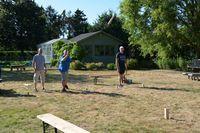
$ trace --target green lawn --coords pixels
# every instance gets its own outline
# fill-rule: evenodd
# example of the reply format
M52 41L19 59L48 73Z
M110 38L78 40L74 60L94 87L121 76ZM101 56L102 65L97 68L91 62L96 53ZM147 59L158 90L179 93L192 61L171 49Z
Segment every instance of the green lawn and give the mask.
M60 81L60 76L58 72L53 70L48 72L47 77L46 92L41 91L37 92L33 92L33 86L27 87L23 84L32 84L32 71L30 70L23 72L11 72L7 69L3 71L3 78L4 82L0 83L0 133L37 133L42 132L42 128L41 121L36 118L37 115L47 113L51 113L77 125L91 132L126 132L159 132L200 132L200 82L188 80L187 77L182 75L181 72L165 70L133 71L129 71L129 78L133 80L135 84L130 85L126 85L121 89L117 89L116 85L118 80L116 76L112 76L108 78L102 79L98 85L93 85L92 79L87 76L92 74L115 75L114 71L70 71L69 80L69 85L71 89L68 93L60 93L61 86ZM163 111L165 107L170 108L170 120L163 119ZM141 83L143 83L145 87L141 88ZM48 132L54 132L50 128Z

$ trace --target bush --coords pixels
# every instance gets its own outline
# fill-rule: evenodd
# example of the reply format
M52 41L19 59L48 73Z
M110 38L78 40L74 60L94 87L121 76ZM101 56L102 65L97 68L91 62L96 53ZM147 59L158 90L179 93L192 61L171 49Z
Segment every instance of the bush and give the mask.
M138 65L138 61L135 59L130 59L127 61L127 65L128 69L136 69Z
M115 70L115 64L114 63L110 63L108 64L107 65L107 69L110 70Z
M89 70L100 70L104 68L104 64L101 62L97 63L86 63L86 68Z
M164 69L175 69L179 68L179 66L176 59L164 58L163 59L159 59L157 62L159 68Z
M99 70L100 69L104 69L105 67L104 63L103 62L100 62L96 63L96 64Z
M87 63L86 66L87 69L90 70L97 70L98 68L96 64L97 63Z
M76 60L76 61L71 63L70 66L71 69L76 70L80 70L85 69L85 67L83 63L78 60Z
M184 70L183 71L187 70L187 67L188 61L187 61L180 57L180 58L177 59L178 67L179 65L180 70Z
M15 61L28 60L32 60L34 55L37 53L34 51L24 51L23 53L20 51L0 51L0 57L1 61Z
M51 59L50 64L51 62L51 66L58 66L59 60L57 59Z
M75 59L76 60L82 60L82 59L84 56L84 52L81 47L80 45L74 44L72 50L71 51L71 55L70 53L71 58Z

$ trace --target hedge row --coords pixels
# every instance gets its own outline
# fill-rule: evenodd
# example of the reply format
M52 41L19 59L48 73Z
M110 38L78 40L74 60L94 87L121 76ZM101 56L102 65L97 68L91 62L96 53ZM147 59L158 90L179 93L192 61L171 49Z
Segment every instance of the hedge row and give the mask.
M37 53L34 51L24 51L23 53L20 51L0 51L0 60L3 61L21 61L28 60L32 60L33 56Z

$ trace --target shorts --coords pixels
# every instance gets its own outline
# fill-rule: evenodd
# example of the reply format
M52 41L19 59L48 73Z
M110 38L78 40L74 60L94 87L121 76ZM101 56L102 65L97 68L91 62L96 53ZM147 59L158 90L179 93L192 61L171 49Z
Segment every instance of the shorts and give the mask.
M67 76L68 72L61 72L61 79L62 81L66 81L67 80Z
M125 73L125 69L119 69L119 74L121 74L121 75Z
M40 79L41 83L45 83L45 71L43 70L36 70L36 72L34 74L33 79L34 83L37 83L39 79L40 76Z

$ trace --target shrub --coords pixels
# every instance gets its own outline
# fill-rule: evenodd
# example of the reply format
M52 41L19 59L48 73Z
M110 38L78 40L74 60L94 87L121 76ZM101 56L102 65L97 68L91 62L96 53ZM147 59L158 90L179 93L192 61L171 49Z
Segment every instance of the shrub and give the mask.
M85 69L85 67L83 63L78 60L76 60L76 61L71 63L70 66L71 69L76 70L80 70Z
M97 68L100 69L104 69L105 67L104 63L103 62L100 62L96 63Z
M87 63L86 66L87 69L90 70L97 70L98 68L98 67L96 63Z
M23 53L20 51L0 51L0 57L1 61L13 61L28 60L32 60L33 56L37 53L34 51L24 51Z
M114 63L110 63L108 64L107 65L107 69L110 70L115 70L115 64Z
M71 58L75 59L76 60L82 60L82 59L84 56L84 52L81 47L80 45L74 44L72 50L71 51L71 55L70 53Z
M127 65L128 69L133 69L137 68L138 64L138 61L135 59L130 59L127 61Z
M57 59L51 59L50 64L51 62L51 66L58 66L59 60Z
M187 67L188 61L184 60L183 58L179 57L177 60L178 65L181 71L182 70L187 70Z
M175 69L179 67L179 66L176 59L164 58L162 59L158 59L157 63L159 67L159 68L164 69Z

